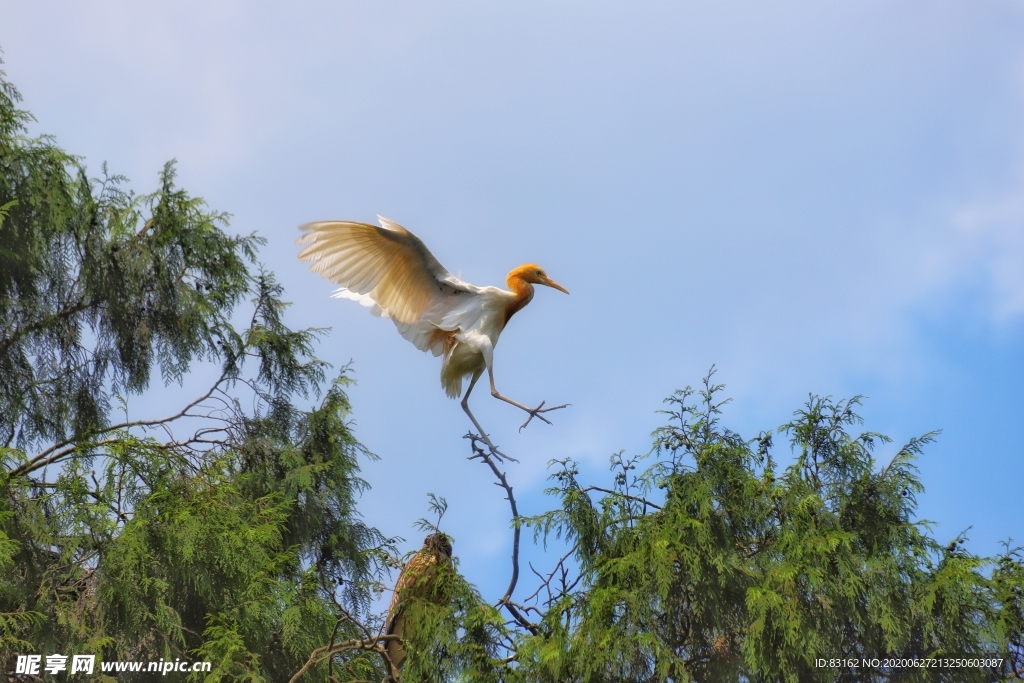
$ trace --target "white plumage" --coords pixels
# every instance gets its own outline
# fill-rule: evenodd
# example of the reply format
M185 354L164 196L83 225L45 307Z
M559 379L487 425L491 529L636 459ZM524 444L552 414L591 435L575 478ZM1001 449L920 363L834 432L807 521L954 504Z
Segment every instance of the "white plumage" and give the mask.
M492 394L542 419L541 413L554 409L531 409L501 395L493 384L493 350L507 321L533 298L533 283L542 284L567 292L533 263L515 268L508 276L509 291L495 287L478 287L459 279L442 266L418 237L397 223L379 216L381 227L359 222L331 221L310 223L299 228L305 233L296 241L304 246L299 255L300 260L312 262L310 268L341 287L332 296L357 301L376 315L391 319L402 336L420 349L443 357L441 380L447 394L455 399L460 395L463 377L471 377L471 383L463 400L463 406L472 418L466 402L474 384L486 368L489 372Z

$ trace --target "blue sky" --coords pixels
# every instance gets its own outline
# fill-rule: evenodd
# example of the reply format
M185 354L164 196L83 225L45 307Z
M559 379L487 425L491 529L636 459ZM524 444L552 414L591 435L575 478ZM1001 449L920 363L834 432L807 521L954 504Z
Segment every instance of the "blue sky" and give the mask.
M647 451L663 397L700 379L713 363L733 400L724 421L747 437L786 422L808 394L866 395L866 427L897 439L877 454L885 460L908 438L939 427L944 432L919 463L926 490L919 507L944 542L972 524L970 549L993 554L1008 536L1024 541L1021 507L1024 333L1024 6L1008 2L379 3L302 2L270 7L240 2L1 2L0 39L6 70L39 124L98 173L102 161L149 192L164 161L177 158L181 185L233 216L232 229L268 238L262 257L289 291L292 325L333 327L320 353L338 367L353 359L356 433L382 460L364 468L373 489L363 501L367 521L420 544L412 523L425 514L427 491L449 499L447 523L466 574L488 594L499 594L507 580L508 508L482 466L465 460L467 419L438 386L438 364L352 302L329 299L332 286L296 262L296 225L313 220L393 218L418 234L446 267L474 284L501 284L512 266L535 260L573 294L542 290L503 335L495 357L498 387L521 402L571 402L572 407L519 434L521 413L480 393L473 402L479 417L503 448L522 461L507 468L526 515L553 505L541 494L550 458L580 458L588 477L603 478L610 453ZM141 399L134 410L163 414L200 387L195 384Z

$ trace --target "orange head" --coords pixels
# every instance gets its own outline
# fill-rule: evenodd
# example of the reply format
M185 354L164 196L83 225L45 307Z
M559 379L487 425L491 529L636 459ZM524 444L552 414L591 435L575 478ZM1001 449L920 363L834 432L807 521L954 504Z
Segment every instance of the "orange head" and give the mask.
M535 264L525 264L516 268L509 273L507 280L510 288L515 289L513 281L518 280L533 284L538 284L551 287L563 292L569 294L567 290L556 282L548 277L545 271L539 266Z

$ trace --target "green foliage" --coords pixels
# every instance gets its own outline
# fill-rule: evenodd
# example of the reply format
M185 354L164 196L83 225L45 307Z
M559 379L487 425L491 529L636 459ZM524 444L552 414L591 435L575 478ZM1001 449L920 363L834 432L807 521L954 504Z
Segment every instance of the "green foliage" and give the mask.
M350 431L346 371L326 385L326 366L313 355L320 330L290 330L284 323L283 289L256 262L257 237L227 235L227 218L174 185L174 164L164 167L156 192L136 196L117 175L91 180L81 162L44 137L29 137L17 93L0 75L0 540L0 666L11 672L15 653L95 653L103 660L208 659L214 670L192 681L388 681L382 635L385 615L373 612L394 553L393 542L360 520L360 460L372 457ZM723 403L709 375L698 394L688 388L668 399L668 424L656 431L649 456L613 456L611 487L582 484L578 465L563 459L553 476L558 509L513 523L534 528L537 539L567 542L569 551L521 605L511 593L492 607L458 572L458 562L442 563L403 593L404 681L770 681L993 680L1024 676L1024 551L1009 545L997 559L969 554L961 537L942 547L915 514L921 487L914 464L934 432L913 440L880 463L875 453L890 441L876 432L856 433L858 397L845 402L814 396L779 430L793 450L785 468L774 459L772 431L748 441L719 424ZM158 382L180 384L205 373L214 377L197 399L167 417L130 418L135 398ZM900 670L818 664L819 659L979 657L1002 657L1001 666ZM447 503L430 493L431 516L419 528L438 533ZM122 673L117 680L151 680L151 675ZM512 488L490 462L511 501Z
M838 402L815 396L779 432L788 436L796 459L777 476L770 432L748 442L718 424L722 406L709 374L694 406L689 388L668 399L670 423L654 432L654 464L635 476L638 459L613 458L614 488L583 487L576 464L562 460L554 477L561 508L528 520L540 536L557 535L572 543L580 577L579 587L551 593L538 633L520 636L517 678L542 681L889 680L994 680L1021 671L1024 577L1019 549L994 560L970 555L959 540L944 548L928 535L925 522L915 521L916 496L922 492L913 462L935 433L911 441L880 468L872 452L890 440L874 432L852 434L859 399ZM1000 667L883 670L867 667L819 667L816 659L978 657L988 653L1005 659ZM591 496L595 490L608 493L596 501Z
M404 646L407 652L406 665L402 672L402 681L406 683L460 680L498 681L506 667L497 657L498 642L504 633L503 621L497 609L485 603L475 589L459 574L455 565L440 564L429 582L423 580L424 586L414 586L403 606L406 617Z
M365 618L378 591L391 542L359 519L355 502L366 485L358 476L360 459L371 457L350 431L345 371L324 389L325 365L312 354L319 330L291 330L283 324L282 289L255 261L259 238L226 234L227 217L175 186L173 163L164 167L156 192L136 196L117 175L91 181L81 163L47 138L27 137L28 114L17 109L18 92L0 76L0 447L4 465L0 484L0 665L12 672L14 653L97 653L102 660L208 659L215 663L209 681L286 681L330 635L353 638L362 632L345 614ZM184 384L186 378L212 373L209 388L175 415L132 419L133 397L151 387L156 368L163 383ZM320 401L305 410L296 405L312 392ZM248 324L235 327L249 304ZM319 668L308 679L325 680Z

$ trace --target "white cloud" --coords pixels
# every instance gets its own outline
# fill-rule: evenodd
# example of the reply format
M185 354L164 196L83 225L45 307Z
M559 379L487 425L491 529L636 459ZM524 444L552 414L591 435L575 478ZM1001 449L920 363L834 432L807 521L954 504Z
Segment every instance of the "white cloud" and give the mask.
M937 267L949 269L949 280L963 282L978 278L984 289L985 303L994 322L1003 323L1018 319L1024 312L1024 185L1018 190L1005 196L979 200L963 206L950 217L950 229L943 243L930 258Z

